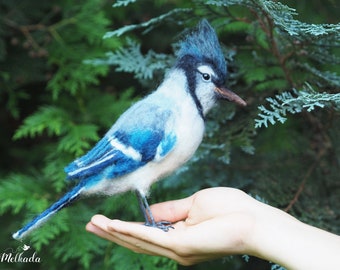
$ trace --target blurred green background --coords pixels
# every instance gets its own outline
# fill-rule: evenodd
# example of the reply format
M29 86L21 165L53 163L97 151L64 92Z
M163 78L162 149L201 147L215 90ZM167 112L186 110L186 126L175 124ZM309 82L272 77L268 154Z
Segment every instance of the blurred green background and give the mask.
M218 186L229 186L239 188L261 200L285 210L303 221L338 234L340 230L339 172L340 150L339 105L332 103L311 112L303 111L298 114L288 114L286 122L255 129L260 105L268 106L266 99L293 89L302 90L312 88L315 92L339 93L339 35L330 31L321 35L310 34L307 26L298 36L289 36L277 22L288 14L282 6L266 14L262 5L271 1L224 1L235 5L216 6L206 1L124 1L130 4L112 8L113 2L105 0L61 1L1 0L0 5L0 216L0 254L9 249L15 250L23 244L11 239L11 234L61 196L71 186L65 182L64 167L71 161L91 148L127 107L157 87L167 68L171 67L176 43L185 29L192 27L203 17L207 18L216 29L228 62L229 77L227 84L249 103L246 108L238 108L229 103L223 103L208 116L206 138L192 161L173 175L152 187L151 203L185 197L203 188ZM253 257L248 260L241 256L229 257L189 267L183 267L168 259L136 254L86 233L83 227L95 213L103 213L109 217L130 220L142 220L135 195L129 193L112 198L84 198L61 212L23 242L36 251L42 262L38 264L6 263L0 262L0 269L205 269L280 269L273 264ZM298 15L286 20L297 20L310 24L338 24L340 8L337 0L280 1L297 11ZM145 27L138 27L122 35L103 39L106 33L127 25L143 23L172 11L169 16Z

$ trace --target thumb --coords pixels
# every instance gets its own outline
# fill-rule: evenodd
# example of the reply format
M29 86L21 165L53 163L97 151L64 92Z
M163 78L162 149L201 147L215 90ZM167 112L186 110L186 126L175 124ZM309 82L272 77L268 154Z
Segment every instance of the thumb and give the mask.
M191 208L193 200L193 196L192 196L182 199L163 202L151 205L150 208L154 217L155 221L168 221L174 223L183 220L185 220L188 216L189 211Z

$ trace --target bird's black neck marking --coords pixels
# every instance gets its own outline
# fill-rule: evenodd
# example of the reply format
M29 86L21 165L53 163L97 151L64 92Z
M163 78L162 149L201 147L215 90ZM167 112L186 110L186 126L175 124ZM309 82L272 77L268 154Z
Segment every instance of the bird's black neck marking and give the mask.
M189 88L189 92L195 104L199 114L203 120L205 120L203 112L203 108L201 103L199 100L195 91L196 81L196 75L194 72L186 71L185 71L187 79L188 86Z
M189 92L196 106L197 110L199 114L203 120L204 122L205 118L203 112L203 108L201 103L198 98L195 90L196 86L196 70L195 65L191 56L188 55L183 57L178 61L177 66L179 68L183 69L185 73L189 90Z

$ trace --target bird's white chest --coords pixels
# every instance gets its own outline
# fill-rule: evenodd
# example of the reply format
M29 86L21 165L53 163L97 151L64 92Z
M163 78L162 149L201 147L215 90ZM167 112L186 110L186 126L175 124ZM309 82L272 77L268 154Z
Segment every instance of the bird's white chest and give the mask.
M187 106L182 106L182 109L178 115L176 126L176 133L177 141L176 146L172 153L170 153L168 159L175 159L180 163L186 162L194 153L198 147L202 140L204 132L204 122L198 113L193 113L195 110L189 107L194 105L189 103ZM176 163L175 160L173 160L173 163Z
M176 134L176 144L173 150L165 157L159 161L152 161L129 176L134 187L144 194L147 194L150 185L165 176L168 175L185 163L191 158L199 146L202 140L204 132L204 121L199 115L189 110L181 109L178 113L175 124L176 128L175 132ZM188 108L185 106L180 106L183 108Z

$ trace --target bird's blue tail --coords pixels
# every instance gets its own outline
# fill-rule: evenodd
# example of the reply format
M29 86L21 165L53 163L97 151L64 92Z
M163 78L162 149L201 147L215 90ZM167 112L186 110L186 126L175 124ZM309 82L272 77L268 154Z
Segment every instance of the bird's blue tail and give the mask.
M43 212L28 223L22 228L12 235L13 238L19 240L25 237L26 236L41 225L57 212L68 205L74 201L79 197L81 192L84 188L84 184L80 183L79 184L72 189L72 190L67 193L60 199Z

